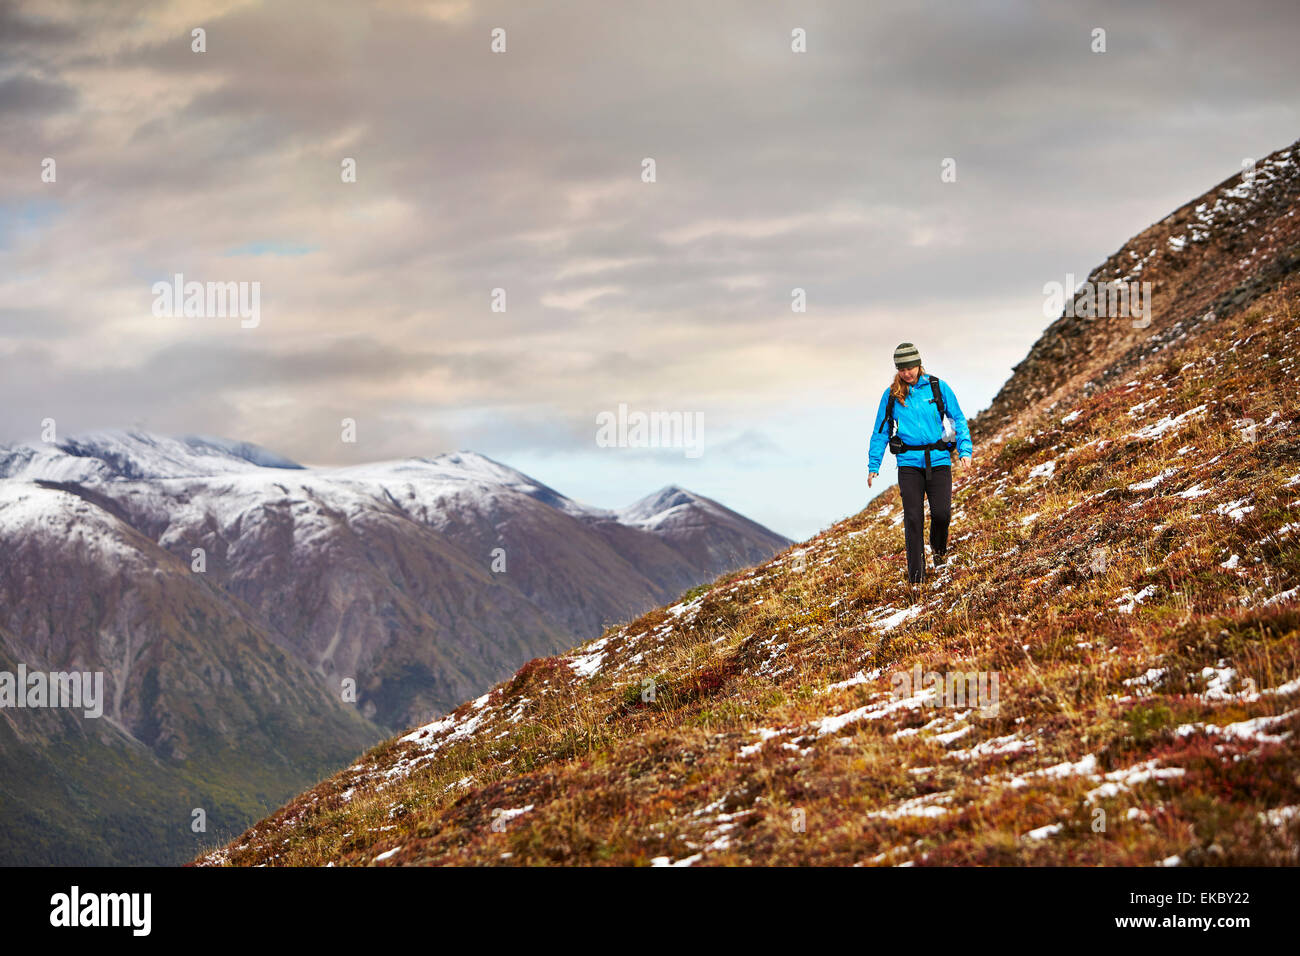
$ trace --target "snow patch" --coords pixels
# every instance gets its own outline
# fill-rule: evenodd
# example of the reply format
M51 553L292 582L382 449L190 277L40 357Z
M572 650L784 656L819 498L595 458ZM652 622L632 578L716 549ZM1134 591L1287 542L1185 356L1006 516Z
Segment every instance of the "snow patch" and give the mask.
M1166 469L1151 478L1141 482L1130 484L1127 490L1136 492L1147 491L1154 488L1167 478L1180 471L1176 466L1172 468Z

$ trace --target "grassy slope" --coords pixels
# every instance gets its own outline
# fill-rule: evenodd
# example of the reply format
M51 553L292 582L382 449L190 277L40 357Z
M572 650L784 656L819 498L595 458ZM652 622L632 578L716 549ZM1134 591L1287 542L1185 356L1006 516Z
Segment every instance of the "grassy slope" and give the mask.
M52 748L12 749L0 755L0 820L4 821L5 840L0 848L0 866L88 865L93 866L175 865L189 858L216 835L229 837L310 781L338 766L339 761L305 761L288 772L234 749L180 766L169 765L137 745L107 746L93 739L71 738ZM205 809L207 833L192 832L192 809Z
M28 575L58 575L19 607L26 634L82 634L69 653L87 669L111 670L114 664L96 644L95 637L116 629L135 640L122 718L136 738L113 729L112 678L105 682L105 716L94 720L63 708L4 709L0 720L0 865L174 865L191 858L206 842L235 834L323 775L334 772L382 736L381 730L335 699L331 689L269 641L264 633L214 596L168 555L146 556L159 571L142 578L94 561L65 562L51 551L43 556L52 563L20 562ZM15 672L19 661L41 658L0 626L0 671ZM197 807L207 812L207 834L193 833L191 813Z
M237 864L385 863L484 864L699 862L795 864L1149 864L1177 856L1182 863L1271 864L1300 862L1300 810L1300 768L1294 737L1300 728L1300 548L1300 452L1295 357L1300 348L1300 287L1294 282L1241 314L1211 322L1147 360L1121 383L1067 405L1029 411L983 445L955 491L955 569L911 599L902 586L904 559L896 488L802 547L608 633L569 657L540 659L412 741L389 741L204 860ZM1000 675L997 715L894 700L891 678L919 662L926 671L992 671ZM1134 436L1141 428L1183 415L1158 441ZM590 678L574 673L584 650L600 665ZM641 700L645 678L657 681L654 702ZM1030 471L1054 460L1051 478Z

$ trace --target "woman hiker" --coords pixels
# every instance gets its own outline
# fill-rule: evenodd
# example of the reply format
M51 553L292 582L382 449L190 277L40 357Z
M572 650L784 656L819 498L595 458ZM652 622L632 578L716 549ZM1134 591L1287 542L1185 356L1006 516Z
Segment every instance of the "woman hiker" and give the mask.
M877 476L886 444L897 457L899 489L902 497L909 583L920 583L925 575L923 496L929 498L931 517L930 542L936 568L944 565L951 509L951 451L956 450L962 467L969 465L972 454L972 441L966 419L950 386L923 371L918 348L905 341L894 350L894 362L897 370L893 383L882 395L870 444L868 487Z

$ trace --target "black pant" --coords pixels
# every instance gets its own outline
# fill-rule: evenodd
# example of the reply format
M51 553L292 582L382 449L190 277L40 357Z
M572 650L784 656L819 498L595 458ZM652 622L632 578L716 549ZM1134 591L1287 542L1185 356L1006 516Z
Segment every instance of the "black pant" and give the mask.
M925 468L906 466L898 467L898 479L903 505L909 582L920 582L924 579L925 561L923 541L924 519L923 497L929 497L931 515L930 544L935 555L941 556L946 552L951 509L951 467L933 466L928 481Z

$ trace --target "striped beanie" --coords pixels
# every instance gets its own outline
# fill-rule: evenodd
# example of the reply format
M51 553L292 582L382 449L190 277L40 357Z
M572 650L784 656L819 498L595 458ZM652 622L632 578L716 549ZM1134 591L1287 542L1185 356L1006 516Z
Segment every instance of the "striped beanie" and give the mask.
M897 346L893 354L895 367L901 370L921 366L921 361L919 351L916 346L909 342L904 342Z

